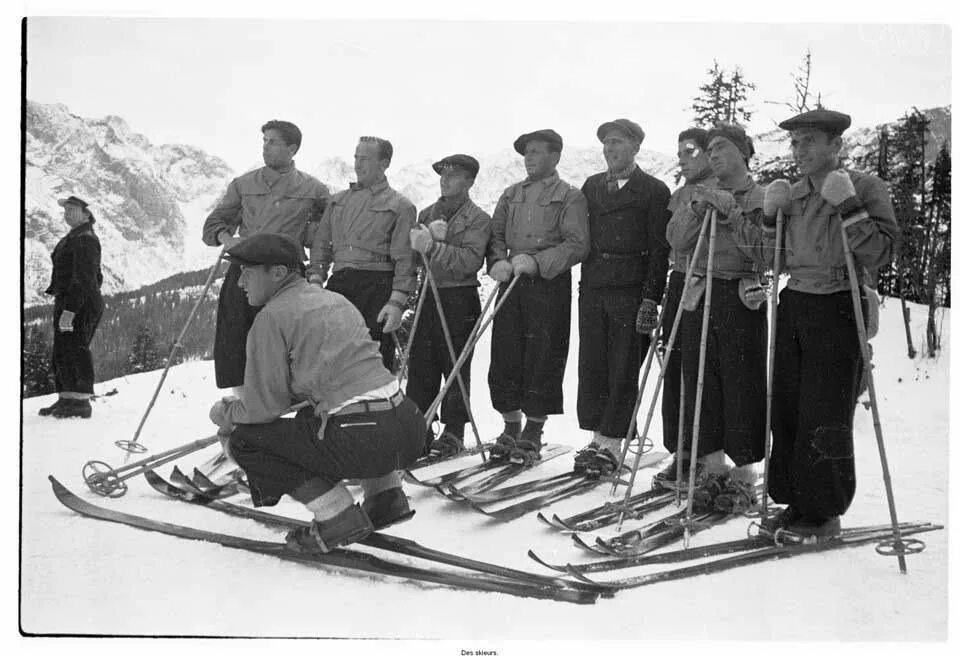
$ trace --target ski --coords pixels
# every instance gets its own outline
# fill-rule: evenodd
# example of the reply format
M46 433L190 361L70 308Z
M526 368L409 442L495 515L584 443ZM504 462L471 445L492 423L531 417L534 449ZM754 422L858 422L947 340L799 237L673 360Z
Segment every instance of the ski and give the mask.
M560 474L504 487L496 487L505 481L488 486L493 489L479 488L474 490L473 486L462 488L455 486L442 486L437 489L449 498L459 501L469 501L475 503L490 503L518 497L527 494L553 489L557 486L574 479L583 477L581 473L571 472Z
M580 475L571 483L552 489L545 493L496 510L489 509L477 504L468 502L473 509L499 521L509 521L545 507L559 501L584 493L604 483L609 483L612 479L608 476L602 476L598 478L590 478ZM660 452L647 454L640 462L640 468L655 464L667 457L667 453Z
M243 480L244 476L242 469L237 468L222 475L219 482L214 481L205 474L199 469L195 467L192 478L192 483L205 492L216 492L225 487L234 487L240 492L249 492Z
M482 451L487 452L493 447L494 442L487 442L480 445L465 449L453 454L440 457L424 457L417 460L407 468L408 471L422 468L436 464L464 457L478 454Z
M53 477L49 477L56 498L66 507L86 517L123 524L144 530L190 540L210 542L229 548L247 551L324 569L328 567L351 569L375 574L433 583L463 589L497 592L522 597L545 599L582 604L595 603L598 593L571 588L559 588L555 586L530 584L480 575L467 575L399 563L355 550L339 549L329 553L316 555L294 552L280 542L256 540L160 521L91 504L74 494Z
M607 591L593 586L569 581L496 565L429 548L411 540L378 532L374 532L362 541L356 544L423 559L531 584L554 586L558 588L573 588L590 592ZM305 521L287 517L224 501L196 489L188 490L167 481L150 469L145 474L148 483L157 491L171 498L212 509L236 517L252 520L265 526L285 531L309 524Z
M172 471L170 480L174 484L186 489L191 489L199 491L208 492L222 498L235 495L240 491L236 483L230 483L223 485L218 485L209 481L211 486L209 489L201 486L196 483L175 465Z
M483 462L460 470L449 472L433 478L422 480L416 477L409 468L403 471L403 476L405 481L411 484L423 487L432 488L442 485L455 483L491 470L504 467L508 462L505 460L488 460L487 462Z
M562 518L555 514L549 519L542 513L538 513L538 519L546 525L552 528L568 532L583 531L590 531L610 524L618 520L623 506L623 501L608 501L601 505L571 516ZM671 491L655 488L630 497L627 504L628 516L632 519L636 519L653 510L668 505L673 499Z
M594 551L609 556L619 557L640 555L681 540L684 536L685 530L682 521L685 516L685 509L663 520L654 532L644 532L633 530L608 539L596 537ZM687 532L693 534L727 522L740 515L733 513L706 512L708 513L695 513L688 524Z
M567 566L567 572L577 579L586 582L605 585L613 589L620 590L719 572L766 561L787 558L803 554L833 550L856 546L886 539L892 536L893 529L852 533L822 542L807 544L770 545L721 559L644 575L635 576L607 582L599 582L588 577L573 566ZM909 535L942 529L942 525L928 524L900 529L901 535Z
M571 446L551 446L545 447L541 454L541 458L528 466L510 464L487 477L476 482L462 486L457 486L452 483L444 483L434 487L445 497L456 501L469 500L479 502L486 502L495 501L533 491L545 483L549 485L551 481L555 481L560 477L568 478L573 476L572 472L546 478L537 479L505 488L498 488L502 484L539 465L551 459L571 451ZM483 498L489 496L501 498Z
M545 567L558 572L568 572L572 569L582 574L615 570L646 565L671 564L681 563L697 559L752 550L770 546L772 542L770 537L762 535L754 535L741 539L659 553L620 558L609 558L599 561L581 564L555 564L549 563L532 551L528 549L528 557ZM844 536L877 532L891 532L890 525L882 526L844 528L841 533ZM909 522L900 524L901 529L928 526L930 522Z

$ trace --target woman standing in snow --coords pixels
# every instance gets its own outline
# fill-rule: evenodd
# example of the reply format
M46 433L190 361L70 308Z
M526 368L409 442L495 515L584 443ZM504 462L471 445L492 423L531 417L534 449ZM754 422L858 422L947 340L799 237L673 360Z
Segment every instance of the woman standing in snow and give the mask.
M60 418L75 417L90 418L92 410L89 400L93 393L94 374L92 356L89 346L103 312L103 302L100 291L102 276L100 266L101 246L93 227L95 220L85 201L75 196L57 200L64 211L64 220L71 229L57 244L52 254L52 278L46 293L54 296L54 313L53 362L55 386L60 396L55 403L38 411L41 416L51 415Z

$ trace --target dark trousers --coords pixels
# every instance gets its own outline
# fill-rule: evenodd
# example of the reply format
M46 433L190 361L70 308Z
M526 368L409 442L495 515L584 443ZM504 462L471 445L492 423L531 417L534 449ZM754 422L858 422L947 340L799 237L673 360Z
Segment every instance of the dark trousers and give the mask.
M407 394L419 407L424 414L439 392L442 379L449 376L454 363L449 352L432 291L425 283L423 287L428 289L413 341L408 362ZM477 288L472 286L439 288L440 297L455 353L459 356L480 314L481 308ZM469 419L458 383L454 381L441 403L440 418L443 423L462 427ZM459 373L469 394L471 354L462 366Z
M52 362L56 392L72 392L90 394L94 393L94 370L90 344L100 321L103 311L103 302L100 294L94 294L75 313L72 332L60 332L58 323L65 306L61 298L55 299L53 325L53 347Z
M786 289L781 293L776 335L772 424L773 434L769 487L771 497L779 503L792 504L805 518L822 519L843 514L851 504L856 488L852 426L856 402L856 386L863 367L850 292L825 295L808 294Z
M247 474L255 506L273 506L283 497L313 478L325 481L328 491L343 479L377 478L395 470L404 468L421 456L425 434L424 418L411 399L407 398L394 409L330 416L321 439L317 437L321 422L309 409L302 409L295 418L281 418L269 423L237 425L230 438L230 447L234 459Z
M678 446L682 362L682 341L681 332L683 325L682 318L680 323L664 376L661 397L661 405L663 440L664 447L671 453L675 453ZM670 273L662 320L661 340L665 349L670 333L680 309L680 299L682 292L685 273L675 270Z
M215 379L218 388L229 388L243 385L246 359L246 339L255 317L262 307L254 307L249 304L245 292L239 287L238 282L241 271L239 264L231 264L224 277L221 287L218 302L214 349Z
M379 313L389 300L392 292L393 271L368 271L346 268L334 272L327 281L326 288L347 298L359 311L363 317L373 340L378 343L383 362L388 371L393 372L397 369L394 339L392 334L383 334L383 323L376 321Z
M714 279L707 341L698 448L697 455L701 456L723 450L737 466L762 460L764 453L765 406L766 326L765 307L753 311L742 304L738 294L738 280ZM684 313L682 331L682 368L685 386L684 440L692 445L702 321L705 297L704 293L696 310Z
M579 297L579 347L577 413L580 427L586 430L595 430L604 436L622 438L627 434L638 393L638 379L641 362L650 347L650 337L636 333L636 316L643 297L641 288L609 289L594 289L581 286Z
M491 357L488 379L492 406L501 413L520 409L528 416L542 417L563 412L563 378L569 346L571 303L571 277L569 271L551 280L525 275L520 278L507 300L494 319L491 346ZM506 285L501 283L499 299L506 290Z

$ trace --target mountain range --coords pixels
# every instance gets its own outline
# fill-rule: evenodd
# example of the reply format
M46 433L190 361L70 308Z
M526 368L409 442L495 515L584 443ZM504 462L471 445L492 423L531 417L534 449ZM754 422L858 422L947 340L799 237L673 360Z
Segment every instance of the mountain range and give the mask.
M26 128L24 226L24 300L27 305L43 302L50 269L50 252L67 229L57 199L73 194L91 202L103 250L104 292L113 293L137 288L172 274L211 265L218 252L199 241L203 220L236 174L223 160L194 146L174 144L155 145L117 116L94 119L78 117L62 104L26 103ZM491 213L502 190L525 177L522 158L510 149L476 156L482 167L470 195L477 204ZM433 202L439 194L438 178L427 161L392 166L387 173L391 185L410 199L419 209ZM599 144L589 147L565 146L558 170L561 177L577 187L591 174L606 170ZM755 136L756 155L751 166L756 174L774 170L790 159L786 132L777 130ZM314 167L300 165L335 192L344 189L353 178L352 164L341 157L330 157ZM857 164L876 152L879 132L877 127L858 127L844 134L846 155ZM677 164L674 156L642 149L636 159L641 168L675 188L677 183ZM950 141L951 107L942 107L923 111L931 121L928 156L931 162L941 144Z

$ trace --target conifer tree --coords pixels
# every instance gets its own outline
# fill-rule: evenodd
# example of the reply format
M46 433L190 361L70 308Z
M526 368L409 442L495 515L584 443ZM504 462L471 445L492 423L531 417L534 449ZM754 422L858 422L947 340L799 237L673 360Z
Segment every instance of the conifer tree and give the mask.
M137 329L132 350L128 356L127 373L136 373L150 371L163 366L163 362L158 352L150 329L145 324L140 324Z
M694 123L701 127L711 127L722 121L743 125L753 116L746 103L749 92L755 90L755 84L747 81L740 67L736 66L732 72L721 69L718 62L714 60L712 68L707 71L708 80L699 87L700 94L693 100Z
M23 397L28 397L50 393L55 390L51 361L51 351L45 335L38 326L33 325L27 328L24 334L22 365L22 385Z

